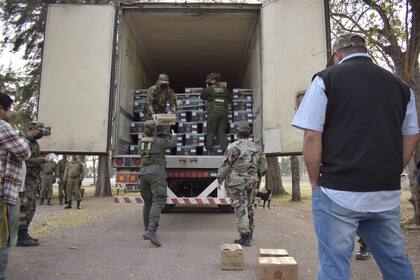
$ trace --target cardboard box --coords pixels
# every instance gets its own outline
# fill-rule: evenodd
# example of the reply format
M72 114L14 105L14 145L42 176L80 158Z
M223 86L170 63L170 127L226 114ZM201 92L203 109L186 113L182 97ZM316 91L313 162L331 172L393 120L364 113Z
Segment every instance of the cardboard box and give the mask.
M288 251L283 249L271 249L265 248L267 249L262 248L261 247L259 251L260 257L284 257L289 256Z
M240 244L224 244L222 245L221 246L221 266L222 270L243 270L244 268L244 251Z
M297 264L293 257L258 257L257 275L259 280L297 280L298 275L298 271Z

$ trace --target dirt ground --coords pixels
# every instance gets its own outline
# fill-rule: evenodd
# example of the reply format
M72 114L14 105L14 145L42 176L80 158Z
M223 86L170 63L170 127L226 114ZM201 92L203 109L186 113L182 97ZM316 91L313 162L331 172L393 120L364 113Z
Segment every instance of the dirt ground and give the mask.
M55 200L53 206L39 206L31 230L32 234L40 238L41 246L33 248L13 248L11 253L8 274L9 280L47 280L54 279L71 280L157 279L161 280L178 279L190 280L219 279L256 279L255 268L259 248L285 248L299 263L299 279L309 280L316 279L317 261L316 240L312 229L309 192L306 188L303 192L304 202L291 203L288 196L276 199L271 210L256 209L256 231L253 246L246 249L246 267L244 271L221 271L219 265L219 249L221 244L231 242L236 236L233 214L222 213L215 209L181 209L162 216L159 234L163 246L157 249L141 237L142 231L141 205L123 204L115 204L111 198L86 198L82 205L82 210L63 210ZM363 262L352 260L352 279L372 280L381 278L374 260ZM420 278L420 231L406 231L405 236L407 247L407 253L416 268L416 275ZM404 204L404 211L409 211L407 204Z

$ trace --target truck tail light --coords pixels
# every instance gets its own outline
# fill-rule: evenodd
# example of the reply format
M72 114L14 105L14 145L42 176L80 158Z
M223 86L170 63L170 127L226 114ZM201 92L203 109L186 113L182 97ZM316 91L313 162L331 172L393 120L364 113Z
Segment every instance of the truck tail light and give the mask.
M141 159L139 158L133 158L132 161L132 166L135 167L140 167L141 165Z
M138 183L138 179L139 179L137 174L130 174L129 177L129 182L132 183Z
M124 165L124 159L122 158L118 158L116 159L115 160L115 166L120 167Z
M126 181L126 175L124 174L117 174L116 179L117 182L120 183L125 183Z

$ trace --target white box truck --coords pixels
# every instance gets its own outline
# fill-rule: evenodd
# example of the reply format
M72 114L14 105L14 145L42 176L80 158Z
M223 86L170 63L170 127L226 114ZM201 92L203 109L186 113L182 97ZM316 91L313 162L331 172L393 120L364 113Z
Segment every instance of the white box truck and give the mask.
M277 0L263 4L202 3L133 3L116 6L88 5L51 5L48 10L42 66L38 119L52 128L52 135L41 140L41 150L47 152L87 154L111 154L117 173L117 183L127 185L139 185L137 173L141 163L138 156L127 155L127 146L130 142L130 125L133 120L132 109L135 90L152 86L160 73L167 73L171 78L171 85L175 90L204 84L204 77L211 72L220 72L231 88L248 88L253 90L253 138L263 147L266 154L285 155L301 152L301 133L291 128L290 124L297 107L299 96L307 87L313 74L322 69L326 65L329 37L328 0ZM214 175L223 160L223 156L179 156L174 155L166 157L169 177L168 204L183 205L196 204L229 205L224 190L218 190ZM141 198L115 198L127 202L141 202ZM183 190L181 198L179 191Z

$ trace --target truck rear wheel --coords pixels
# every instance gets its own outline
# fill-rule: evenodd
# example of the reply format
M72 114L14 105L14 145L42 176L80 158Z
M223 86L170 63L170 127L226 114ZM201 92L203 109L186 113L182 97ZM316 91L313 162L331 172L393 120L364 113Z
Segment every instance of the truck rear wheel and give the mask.
M228 213L233 213L234 211L232 206L230 205L218 205L218 207L221 212Z
M162 213L169 213L173 210L175 206L172 204L166 204L162 210Z

